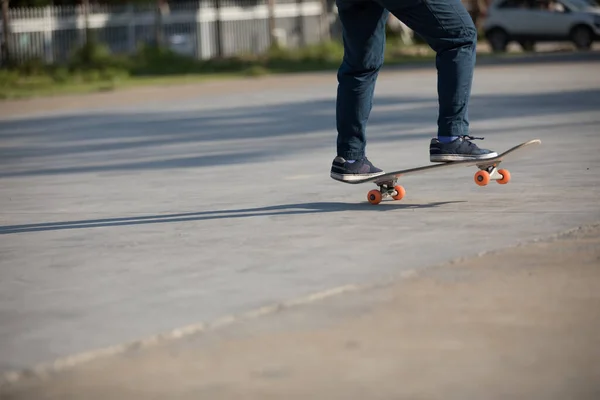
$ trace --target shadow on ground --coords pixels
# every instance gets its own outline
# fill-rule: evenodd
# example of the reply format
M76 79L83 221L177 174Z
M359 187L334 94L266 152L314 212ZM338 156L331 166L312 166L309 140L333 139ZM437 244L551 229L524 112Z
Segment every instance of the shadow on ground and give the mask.
M0 151L0 178L30 176L177 168L194 168L219 165L246 163L328 148L334 153L335 139L335 98L331 99L270 105L253 105L232 109L100 114L48 117L0 122L0 135L3 145ZM591 89L534 94L473 96L470 111L470 120L480 122L489 119L505 119L521 117L539 117L541 122L536 126L528 129L542 131L548 127L557 125L544 122L542 117L577 112L600 111L600 89ZM374 108L370 124L369 143L383 142L392 144L413 139L423 139L426 148L428 139L435 134L435 121L437 117L437 99L429 97L379 96L375 100ZM474 134L502 134L502 132L479 130ZM382 131L387 126L394 126L394 131Z
M395 202L387 202L376 207L366 202L361 204L334 202L321 202L290 204L255 208L195 212L189 213L163 214L129 217L81 220L4 226L0 226L0 235L34 232L122 226L168 223L174 223L237 218L281 216L350 211L371 211L382 212L396 210L433 208L455 203L461 203L465 201L446 201L421 204L406 204Z

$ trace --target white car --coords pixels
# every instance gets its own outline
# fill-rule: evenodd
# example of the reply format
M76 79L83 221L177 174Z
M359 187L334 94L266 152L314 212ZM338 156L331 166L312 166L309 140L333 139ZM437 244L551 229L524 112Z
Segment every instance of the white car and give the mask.
M494 52L503 52L511 41L516 41L527 51L533 50L535 42L548 41L571 41L579 49L583 50L590 49L594 40L600 39L600 6L596 0L492 0L483 27L486 38Z

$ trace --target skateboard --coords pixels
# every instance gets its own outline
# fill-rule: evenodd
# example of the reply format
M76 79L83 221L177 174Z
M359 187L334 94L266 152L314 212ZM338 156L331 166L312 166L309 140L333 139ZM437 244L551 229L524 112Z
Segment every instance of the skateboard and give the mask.
M477 166L479 170L475 173L474 178L475 183L480 186L486 186L491 180L495 180L498 184L506 184L511 180L511 175L507 169L498 169L499 164L506 159L508 155L513 155L520 150L533 145L541 144L541 140L537 139L533 139L522 143L511 148L493 158L482 160L469 160L444 162L407 169L390 172L378 176L350 182L346 183L355 184L360 184L370 182L375 183L380 189L374 189L368 192L367 196L368 202L375 205L380 203L384 199L390 197L396 200L400 200L405 196L406 192L404 188L397 184L399 178L408 175L426 172L444 168L463 166Z

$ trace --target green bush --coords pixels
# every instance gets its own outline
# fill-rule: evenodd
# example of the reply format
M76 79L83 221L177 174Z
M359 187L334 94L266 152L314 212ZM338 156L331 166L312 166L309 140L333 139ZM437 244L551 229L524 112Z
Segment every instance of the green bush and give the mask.
M97 42L92 34L86 43L74 51L68 63L69 68L71 72L78 72L91 70L96 71L103 71L108 69L115 70L115 69L126 70L130 69L130 60L126 57L113 55L107 45ZM92 72L87 75L96 76L96 72Z
M132 64L130 71L132 75L158 75L181 74L187 74L199 71L199 65L197 61L190 57L183 56L174 52L169 49L143 45L132 58Z
M274 46L261 55L246 54L234 57L215 58L210 60L200 60L176 53L167 48L161 48L151 45L141 45L133 55L123 56L112 54L107 46L97 41L93 36L89 36L88 42L74 50L66 65L46 65L39 59L28 60L10 70L0 70L0 98L14 94L34 92L38 89L52 89L58 85L81 85L96 89L111 90L130 77L227 73L236 73L248 76L259 76L273 72L306 71L328 69L337 69L343 58L343 44L339 41L331 41L299 48L288 48ZM399 39L392 38L386 50L386 58L401 62L407 58L419 57L419 54L407 56Z
M20 75L27 76L32 76L45 75L48 68L42 59L37 57L35 58L31 58L24 61L17 65L16 69L17 69Z
M102 70L100 75L102 80L104 80L114 82L127 79L130 75L129 71L123 69L115 68L108 68L104 70Z
M5 88L16 86L18 83L20 76L19 72L15 70L0 70L0 87Z
M245 75L254 77L261 76L268 74L268 69L261 65L255 65L249 67L245 70L244 71Z
M61 84L68 83L71 79L71 74L70 74L68 69L64 67L58 67L52 71L52 77L55 83Z
M343 50L343 46L338 42L330 41L317 45L309 46L299 50L302 60L307 61L315 61L327 64L328 63L338 63L342 60L344 51Z
M280 71L291 70L311 70L325 68L333 68L338 67L343 57L343 47L340 42L331 41L325 43L307 46L300 48L291 48L287 49L279 48L273 48L268 51L264 59L264 65L271 69Z

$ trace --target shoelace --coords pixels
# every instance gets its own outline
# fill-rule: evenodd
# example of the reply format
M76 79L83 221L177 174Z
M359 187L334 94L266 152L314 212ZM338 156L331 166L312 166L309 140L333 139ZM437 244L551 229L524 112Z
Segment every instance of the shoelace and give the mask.
M484 140L484 138L482 137L476 137L468 135L459 135L458 137L463 139L464 140Z
M464 141L467 141L468 145L471 146L475 146L475 144L469 141L472 140L484 140L484 138L482 137L476 137L468 135L460 135L459 138L460 138Z

